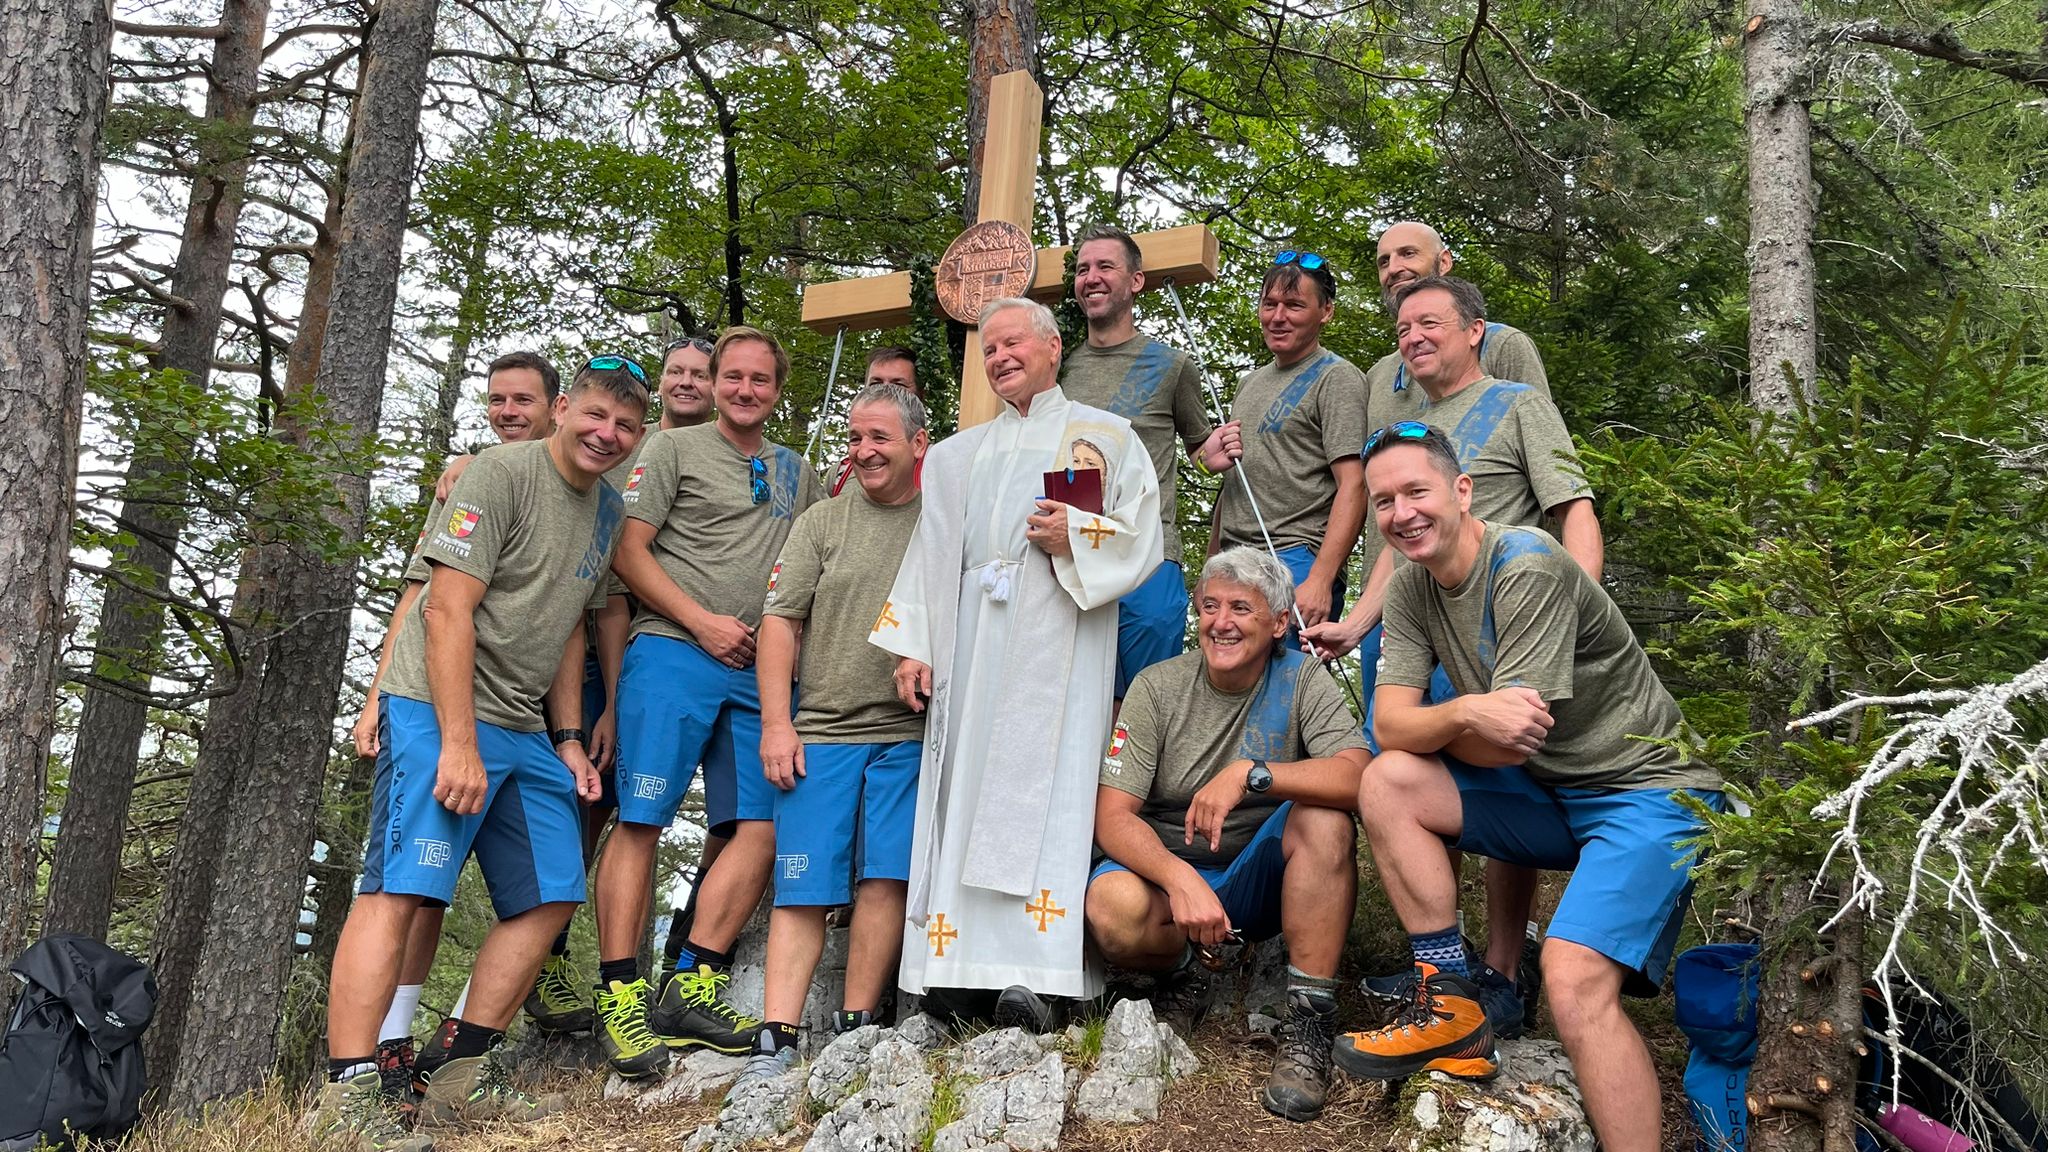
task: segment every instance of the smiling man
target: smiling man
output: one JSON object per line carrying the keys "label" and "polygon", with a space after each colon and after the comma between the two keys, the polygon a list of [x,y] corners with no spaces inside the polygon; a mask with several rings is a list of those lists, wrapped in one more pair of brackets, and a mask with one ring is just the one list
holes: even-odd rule
{"label": "smiling man", "polygon": [[1284,932],[1288,953],[1289,1029],[1261,1098],[1267,1110],[1296,1121],[1312,1120],[1323,1108],[1336,1029],[1337,967],[1354,908],[1355,866],[1351,810],[1368,756],[1342,692],[1312,659],[1280,645],[1294,588],[1289,572],[1261,550],[1238,546],[1206,562],[1196,589],[1199,650],[1147,668],[1132,685],[1100,769],[1094,836],[1107,858],[1092,874],[1086,903],[1088,930],[1110,964],[1163,973],[1155,1003],[1168,1020],[1188,1033],[1207,1010],[1212,982],[1197,953],[1233,938],[1254,942]]}
{"label": "smiling man", "polygon": [[[724,1002],[730,947],[764,891],[774,854],[773,793],[760,768],[760,706],[754,670],[755,634],[776,558],[798,514],[822,496],[818,477],[796,452],[767,440],[763,432],[787,376],[789,359],[772,335],[737,326],[722,334],[711,356],[717,416],[713,423],[652,434],[624,487],[627,522],[615,569],[640,604],[619,682],[618,826],[606,846],[597,872],[600,1037],[612,1066],[624,1076],[651,1076],[667,1063],[669,1046],[745,1052],[759,1025]],[[646,934],[656,845],[674,818],[700,764],[704,767],[707,829],[730,840],[705,873],[689,940],[656,1002],[636,959]]]}
{"label": "smiling man", "polygon": [[[1400,221],[1386,228],[1377,243],[1377,276],[1389,320],[1397,319],[1397,298],[1402,288],[1422,278],[1449,276],[1455,257],[1434,227],[1418,221]],[[1533,340],[1520,330],[1504,323],[1488,322],[1478,348],[1486,373],[1497,378],[1528,384],[1546,397],[1549,393],[1546,370]],[[1398,350],[1377,360],[1367,374],[1369,396],[1374,399],[1405,391],[1412,382]],[[1381,426],[1395,418],[1368,406],[1374,426]]]}
{"label": "smiling man", "polygon": [[[1407,560],[1390,585],[1374,727],[1382,749],[1363,776],[1358,801],[1378,871],[1417,957],[1415,995],[1390,1027],[1340,1037],[1335,1059],[1350,1074],[1392,1080],[1429,1070],[1482,1080],[1498,1074],[1493,1031],[1457,930],[1457,881],[1447,846],[1530,867],[1574,870],[1547,932],[1541,959],[1548,1000],[1603,1149],[1648,1152],[1660,1143],[1659,1086],[1649,1052],[1619,1001],[1625,983],[1653,992],[1665,973],[1690,893],[1691,842],[1703,829],[1676,790],[1715,810],[1723,805],[1718,774],[1692,756],[1682,717],[1614,602],[1553,538],[1536,529],[1485,522],[1472,514],[1474,484],[1449,437],[1417,421],[1376,430],[1363,454],[1378,530]],[[1426,703],[1423,690],[1440,664],[1459,694],[1441,703]]]}
{"label": "smiling man", "polygon": [[[1069,401],[1056,384],[1062,345],[1050,311],[1033,301],[1003,298],[982,311],[980,327],[985,374],[1004,407],[993,420],[962,431],[931,449],[922,514],[870,640],[896,657],[895,685],[903,704],[928,715],[928,730],[920,775],[900,984],[907,991],[927,995],[926,1006],[1045,1030],[1060,1016],[1052,997],[1090,996],[1101,990],[1101,972],[1085,956],[1080,907],[1087,879],[1096,764],[1109,732],[1118,599],[1136,589],[1161,560],[1159,490],[1142,444],[1123,417]],[[1045,476],[1091,451],[1105,464],[1099,515],[1045,499]]]}
{"label": "smiling man", "polygon": [[482,452],[449,498],[447,515],[420,547],[431,576],[400,631],[379,699],[381,736],[362,886],[336,946],[328,1027],[329,1081],[317,1101],[314,1129],[363,1149],[426,1148],[427,1140],[406,1136],[396,1120],[397,1088],[380,1077],[375,1059],[377,1024],[397,984],[406,929],[422,900],[451,900],[464,861],[474,850],[498,917],[478,953],[466,1007],[447,1023],[416,1071],[427,1086],[420,1114],[441,1122],[533,1119],[559,1108],[559,1097],[536,1100],[514,1090],[494,1054],[554,938],[585,894],[577,798],[594,799],[599,787],[579,730],[584,613],[601,599],[622,519],[621,502],[600,478],[635,445],[647,404],[646,388],[624,369],[585,368],[553,410],[558,431],[544,441],[501,446]]}
{"label": "smiling man", "polygon": [[1134,676],[1145,667],[1180,654],[1184,646],[1189,601],[1182,564],[1183,550],[1178,525],[1176,438],[1194,455],[1215,429],[1202,403],[1200,368],[1189,355],[1140,334],[1135,326],[1134,300],[1145,284],[1140,248],[1127,232],[1110,225],[1093,223],[1076,236],[1073,292],[1087,323],[1087,341],[1064,360],[1060,385],[1071,400],[1113,412],[1129,420],[1150,456],[1160,488],[1164,561],[1137,590],[1120,600],[1115,696],[1123,700]]}
{"label": "smiling man", "polygon": [[1212,471],[1242,466],[1258,504],[1256,513],[1242,483],[1226,480],[1219,489],[1209,552],[1237,545],[1264,546],[1259,516],[1296,584],[1294,606],[1309,626],[1341,615],[1345,567],[1364,520],[1364,493],[1357,453],[1367,428],[1364,378],[1354,364],[1321,346],[1320,335],[1335,313],[1337,283],[1333,270],[1321,254],[1289,250],[1279,253],[1264,277],[1258,310],[1261,333],[1274,360],[1246,375],[1238,384],[1230,419],[1202,448],[1203,465]]}

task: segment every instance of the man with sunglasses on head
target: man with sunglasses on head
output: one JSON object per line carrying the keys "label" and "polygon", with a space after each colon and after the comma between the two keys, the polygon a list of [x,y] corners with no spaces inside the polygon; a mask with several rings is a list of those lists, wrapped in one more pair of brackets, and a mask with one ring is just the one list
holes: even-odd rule
{"label": "man with sunglasses on head", "polygon": [[1115,697],[1123,700],[1134,677],[1145,667],[1180,654],[1184,648],[1189,600],[1182,567],[1183,550],[1178,528],[1176,437],[1194,456],[1215,430],[1203,403],[1199,366],[1186,354],[1137,332],[1133,302],[1146,283],[1139,246],[1125,230],[1100,222],[1083,228],[1075,240],[1073,294],[1087,322],[1087,340],[1064,360],[1060,385],[1071,400],[1113,412],[1130,421],[1150,456],[1159,482],[1165,559],[1141,587],[1120,599]]}
{"label": "man with sunglasses on head", "polygon": [[1258,309],[1262,335],[1274,359],[1239,380],[1230,418],[1201,449],[1201,463],[1213,473],[1240,466],[1257,501],[1256,512],[1243,484],[1231,478],[1220,483],[1209,552],[1240,545],[1266,547],[1267,535],[1296,582],[1294,609],[1308,626],[1337,617],[1342,609],[1345,567],[1364,520],[1364,496],[1357,450],[1366,432],[1364,375],[1351,362],[1321,346],[1320,335],[1335,314],[1337,283],[1333,270],[1322,255],[1289,249],[1279,253],[1264,277]]}
{"label": "man with sunglasses on head", "polygon": [[[731,948],[767,884],[774,856],[773,790],[760,763],[761,716],[754,664],[756,627],[776,577],[772,568],[797,515],[823,495],[819,478],[798,453],[765,439],[764,430],[788,375],[789,358],[772,335],[738,326],[721,335],[710,356],[717,416],[713,423],[652,434],[625,485],[626,526],[615,567],[639,605],[619,684],[618,823],[600,859],[596,883],[600,957],[598,1009],[601,1040],[612,1066],[625,1076],[651,1076],[667,1064],[669,1047],[746,1052],[760,1024],[734,1010],[724,1000]],[[655,851],[662,832],[671,824],[700,764],[704,767],[707,829],[731,840],[699,880],[702,891],[689,939],[656,997],[637,960],[646,932]]]}
{"label": "man with sunglasses on head", "polygon": [[1262,550],[1239,546],[1208,558],[1196,587],[1199,651],[1152,665],[1133,682],[1101,765],[1094,823],[1096,841],[1107,858],[1091,874],[1084,910],[1090,935],[1111,965],[1161,973],[1154,1007],[1186,1035],[1208,1009],[1212,988],[1204,956],[1226,944],[1286,935],[1289,1029],[1261,1098],[1268,1111],[1300,1122],[1319,1116],[1326,1096],[1337,1017],[1337,967],[1354,910],[1355,863],[1352,807],[1368,757],[1343,693],[1309,656],[1281,645],[1294,588],[1290,572]]}
{"label": "man with sunglasses on head", "polygon": [[[914,354],[904,347],[883,345],[872,349],[867,358],[864,386],[890,385],[903,388],[922,401],[923,393],[917,381]],[[838,497],[855,474],[854,454],[850,452],[839,462],[830,487],[830,496]],[[916,461],[914,478],[921,483],[922,457]]]}
{"label": "man with sunglasses on head", "polygon": [[[1624,987],[1653,994],[1665,973],[1690,894],[1690,867],[1702,826],[1697,809],[1724,807],[1718,773],[1695,757],[1682,717],[1615,603],[1558,541],[1538,529],[1491,522],[1474,515],[1476,479],[1460,469],[1460,447],[1433,427],[1408,420],[1373,433],[1362,455],[1379,533],[1407,560],[1390,583],[1373,723],[1382,749],[1363,774],[1358,804],[1380,876],[1415,954],[1414,993],[1390,1026],[1338,1038],[1335,1062],[1352,1075],[1392,1081],[1430,1070],[1480,1080],[1499,1074],[1493,1029],[1458,931],[1453,847],[1536,868],[1573,870],[1543,944],[1541,962],[1553,1015],[1601,1147],[1618,1152],[1652,1152],[1661,1142],[1659,1082],[1651,1056],[1620,1002]],[[1459,694],[1431,704],[1424,692],[1441,667]]]}
{"label": "man with sunglasses on head", "polygon": [[[1409,386],[1375,396],[1376,411],[1398,420],[1426,421],[1446,432],[1471,483],[1473,514],[1490,523],[1535,528],[1547,518],[1556,524],[1565,552],[1597,583],[1604,553],[1600,524],[1569,433],[1555,405],[1532,385],[1490,377],[1478,349],[1486,338],[1485,300],[1475,285],[1455,277],[1428,276],[1404,282],[1395,290],[1398,339]],[[1520,961],[1537,882],[1536,871],[1495,862],[1487,866],[1488,936],[1484,962],[1474,970],[1499,1034],[1519,1036],[1529,1006],[1521,985],[1537,973],[1522,974]],[[1359,646],[1369,686],[1379,657],[1381,602],[1395,570],[1398,549],[1382,547],[1378,531],[1366,534],[1374,557],[1363,596],[1347,618],[1310,628],[1306,636],[1319,655],[1329,660]],[[1455,689],[1441,673],[1432,684],[1431,703],[1448,698]]]}
{"label": "man with sunglasses on head", "polygon": [[601,598],[623,517],[620,499],[600,479],[638,440],[649,397],[638,378],[622,370],[587,367],[554,406],[555,431],[549,438],[486,449],[459,483],[419,551],[431,574],[400,629],[379,693],[379,756],[362,884],[335,949],[329,1006],[329,1074],[310,1125],[316,1138],[338,1138],[354,1149],[425,1151],[431,1141],[405,1133],[399,1115],[407,1085],[386,1076],[375,1053],[378,1026],[400,977],[404,939],[421,901],[450,901],[465,860],[474,852],[499,918],[480,948],[466,1005],[445,1023],[415,1071],[424,1088],[420,1119],[443,1124],[535,1119],[560,1109],[561,1097],[536,1099],[516,1090],[495,1053],[552,940],[586,893],[580,860],[578,799],[594,799],[599,787],[581,726],[579,670],[586,610]]}

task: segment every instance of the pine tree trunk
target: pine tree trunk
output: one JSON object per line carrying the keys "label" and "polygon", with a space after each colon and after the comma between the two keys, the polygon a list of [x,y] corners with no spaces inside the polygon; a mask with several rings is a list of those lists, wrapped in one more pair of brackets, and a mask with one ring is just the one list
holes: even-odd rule
{"label": "pine tree trunk", "polygon": [[970,162],[963,213],[964,224],[973,225],[978,219],[990,85],[995,76],[1018,69],[1038,75],[1038,30],[1035,0],[970,0],[971,18],[969,92],[967,124]]}
{"label": "pine tree trunk", "polygon": [[1771,955],[1764,973],[1758,1008],[1759,1046],[1747,1083],[1751,1124],[1749,1146],[1762,1152],[1855,1152],[1855,1088],[1861,1053],[1862,918],[1855,911],[1843,919],[1829,942],[1813,942],[1807,935],[1833,908],[1815,906],[1803,876],[1774,881],[1777,890],[1764,926],[1784,938],[1802,941]]}
{"label": "pine tree trunk", "polygon": [[[99,142],[107,101],[112,24],[109,0],[0,0],[0,964],[11,960],[27,943],[38,890],[38,851],[64,626],[63,607],[85,373],[90,264],[99,166]],[[0,1020],[11,1000],[14,981],[0,979]]]}
{"label": "pine tree trunk", "polygon": [[1809,401],[1814,394],[1817,354],[1817,326],[1813,253],[1814,203],[1808,99],[1811,65],[1809,26],[1800,0],[1752,0],[1744,44],[1745,114],[1748,141],[1750,236],[1748,251],[1750,319],[1749,343],[1751,400],[1759,412],[1784,417],[1793,412],[1795,389]]}
{"label": "pine tree trunk", "polygon": [[[142,590],[109,582],[104,588],[95,662],[97,676],[121,686],[87,685],[52,868],[45,930],[104,937],[110,924],[140,745],[147,722],[149,679],[158,654],[162,620],[162,601]],[[210,70],[212,80],[182,238],[170,283],[170,293],[186,303],[168,309],[154,368],[181,371],[191,385],[207,385],[233,262],[233,246],[246,189],[248,141],[270,0],[224,0],[220,21],[227,34],[216,40]],[[138,454],[129,467],[120,519],[137,541],[113,560],[138,588],[163,587],[182,531],[189,488],[181,454]]]}
{"label": "pine tree trunk", "polygon": [[[264,731],[230,801],[240,828],[262,829],[262,835],[230,834],[223,842],[200,963],[194,976],[171,1103],[180,1108],[256,1087],[270,1071],[317,816],[320,788],[334,745],[333,724],[345,660],[357,562],[352,551],[365,530],[370,476],[358,469],[338,472],[340,556],[296,542],[265,542],[255,555],[275,632],[257,700]],[[368,34],[325,342],[313,386],[326,417],[339,423],[351,453],[374,437],[380,416],[407,211],[419,142],[419,119],[439,0],[383,0]],[[304,436],[289,410],[279,422],[286,435]]]}

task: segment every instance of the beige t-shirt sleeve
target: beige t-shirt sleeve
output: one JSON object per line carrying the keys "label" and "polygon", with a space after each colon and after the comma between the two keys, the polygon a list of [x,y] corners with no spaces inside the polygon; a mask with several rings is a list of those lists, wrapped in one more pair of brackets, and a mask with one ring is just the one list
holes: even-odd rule
{"label": "beige t-shirt sleeve", "polygon": [[1428,572],[1411,564],[1396,571],[1388,587],[1383,612],[1383,639],[1377,674],[1377,684],[1426,688],[1437,660],[1422,620],[1424,590],[1416,576],[1428,579]]}
{"label": "beige t-shirt sleeve", "polygon": [[1163,741],[1163,719],[1154,687],[1157,678],[1140,676],[1130,687],[1117,718],[1098,778],[1099,784],[1144,800],[1149,797],[1158,766],[1158,760]]}
{"label": "beige t-shirt sleeve", "polygon": [[435,513],[438,522],[430,522],[428,536],[419,549],[418,560],[456,569],[489,585],[519,509],[513,472],[494,456],[479,455],[464,472],[442,508]]}
{"label": "beige t-shirt sleeve", "polygon": [[[824,563],[817,530],[822,516],[808,513],[799,515],[771,572],[769,588],[763,614],[802,621],[809,617]],[[856,499],[859,495],[850,493],[840,499]]]}
{"label": "beige t-shirt sleeve", "polygon": [[681,480],[681,463],[675,435],[662,432],[650,433],[631,474],[622,497],[627,517],[651,524],[658,529],[665,524],[676,498]]}
{"label": "beige t-shirt sleeve", "polygon": [[1344,694],[1331,677],[1320,669],[1312,669],[1298,682],[1297,719],[1303,759],[1327,758],[1347,749],[1366,749],[1358,719],[1352,714]]}
{"label": "beige t-shirt sleeve", "polygon": [[1546,371],[1539,353],[1532,339],[1524,332],[1517,328],[1502,333],[1497,345],[1488,347],[1485,368],[1488,374],[1498,379],[1530,384],[1547,398],[1550,394]]}
{"label": "beige t-shirt sleeve", "polygon": [[1554,575],[1534,565],[1509,563],[1492,589],[1492,614],[1496,629],[1495,660],[1490,690],[1521,686],[1535,691],[1546,701],[1568,700],[1573,696],[1575,650],[1580,610],[1571,590]]}
{"label": "beige t-shirt sleeve", "polygon": [[1200,366],[1190,354],[1179,355],[1178,367],[1171,385],[1175,428],[1191,457],[1195,454],[1213,431],[1214,425],[1207,411],[1203,395]]}
{"label": "beige t-shirt sleeve", "polygon": [[1556,406],[1546,399],[1526,393],[1514,408],[1518,444],[1523,455],[1522,466],[1540,506],[1546,513],[1571,500],[1590,497],[1594,494],[1582,473],[1575,446]]}
{"label": "beige t-shirt sleeve", "polygon": [[1348,360],[1332,365],[1318,385],[1318,416],[1326,462],[1356,458],[1362,450],[1367,433],[1366,420],[1367,398],[1364,374]]}

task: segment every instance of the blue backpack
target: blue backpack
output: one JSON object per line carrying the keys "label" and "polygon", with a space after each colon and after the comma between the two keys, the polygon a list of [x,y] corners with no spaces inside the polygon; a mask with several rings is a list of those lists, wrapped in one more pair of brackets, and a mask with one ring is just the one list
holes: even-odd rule
{"label": "blue backpack", "polygon": [[1707,944],[1687,950],[1677,958],[1673,978],[1675,1022],[1692,1043],[1683,1083],[1702,1152],[1741,1152],[1747,1145],[1747,1088],[1749,1069],[1757,1049],[1757,1006],[1760,992],[1761,952],[1756,944]]}

